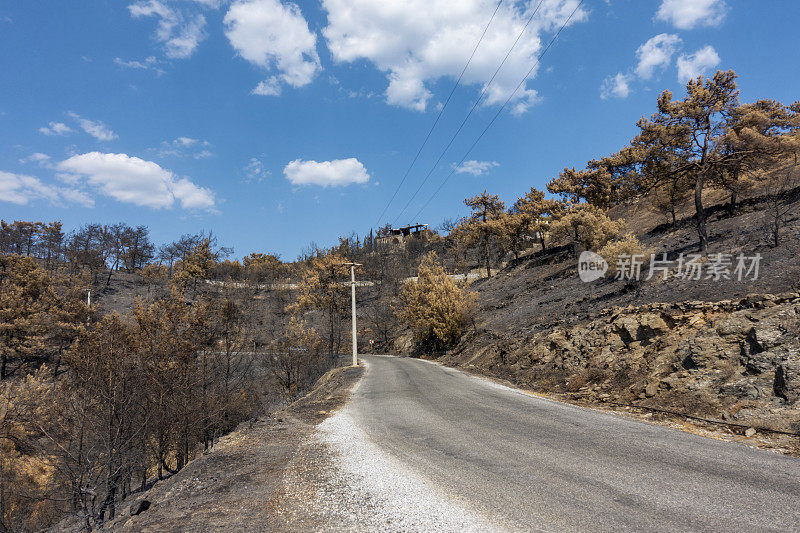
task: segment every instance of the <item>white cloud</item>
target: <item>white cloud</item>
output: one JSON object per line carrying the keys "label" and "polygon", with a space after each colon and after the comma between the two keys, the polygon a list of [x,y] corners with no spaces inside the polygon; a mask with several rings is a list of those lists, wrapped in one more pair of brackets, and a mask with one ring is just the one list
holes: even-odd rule
{"label": "white cloud", "polygon": [[476,176],[486,173],[490,169],[500,165],[494,161],[486,161],[468,160],[457,166],[453,164],[456,173],[467,173]]}
{"label": "white cloud", "polygon": [[613,76],[609,76],[605,78],[601,86],[601,99],[607,99],[611,97],[615,97],[623,99],[628,97],[631,91],[630,87],[631,75],[622,73],[620,72]]}
{"label": "white cloud", "polygon": [[25,205],[34,200],[44,199],[54,205],[63,205],[62,199],[72,203],[76,203],[90,208],[94,203],[92,199],[82,191],[58,187],[44,183],[36,177],[0,171],[0,200],[20,205]]}
{"label": "white cloud", "polygon": [[344,186],[355,183],[366,183],[370,178],[363,164],[355,158],[318,162],[313,160],[305,161],[298,159],[291,162],[286,165],[283,172],[286,177],[293,185],[306,185],[311,184],[326,187]]}
{"label": "white cloud", "polygon": [[279,96],[281,93],[281,88],[280,81],[277,77],[273,76],[261,82],[250,92],[254,95],[267,96]]}
{"label": "white cloud", "polygon": [[118,57],[114,58],[114,63],[123,68],[138,70],[152,70],[160,75],[166,72],[158,66],[159,62],[154,56],[150,56],[141,61],[135,60],[124,60]]}
{"label": "white cloud", "polygon": [[[443,77],[455,77],[459,74],[497,4],[489,1],[418,0],[398,0],[378,2],[371,0],[323,0],[323,8],[328,12],[328,25],[323,32],[334,60],[338,62],[355,62],[365,58],[388,76],[387,103],[423,112],[433,95],[428,85]],[[504,102],[534,63],[543,46],[541,38],[544,32],[553,32],[563,23],[578,4],[578,0],[544,0],[539,11],[487,91],[486,104],[492,105]],[[524,26],[536,1],[522,3],[508,2],[502,4],[462,80],[464,84],[483,85],[488,81]],[[524,85],[514,98],[515,111],[522,112],[535,101],[537,93]],[[583,20],[588,16],[582,8],[573,17],[570,24]]]}
{"label": "white cloud", "polygon": [[637,78],[641,80],[651,80],[656,71],[665,69],[671,62],[673,57],[682,44],[681,38],[675,34],[661,33],[649,39],[636,50],[637,64],[633,71],[619,72],[615,75],[609,76],[604,79],[600,88],[601,98],[606,99],[614,97],[623,99],[628,97],[632,91],[631,85]]}
{"label": "white cloud", "polygon": [[118,136],[106,126],[103,122],[86,119],[73,112],[69,112],[68,115],[77,121],[77,122],[84,131],[99,141],[110,141],[118,138]]}
{"label": "white cloud", "polygon": [[316,47],[316,35],[310,31],[307,23],[298,6],[293,3],[282,3],[278,0],[239,0],[230,7],[224,18],[225,33],[231,44],[240,56],[249,62],[270,71],[277,71],[278,75],[258,84],[252,93],[260,95],[276,95],[280,93],[280,87],[278,79],[294,87],[300,87],[311,83],[317,71],[321,69]]}
{"label": "white cloud", "polygon": [[191,157],[195,159],[204,159],[215,155],[208,148],[212,145],[208,141],[182,136],[170,141],[163,141],[159,148],[150,149],[156,152],[159,157]]}
{"label": "white cloud", "polygon": [[265,168],[263,162],[257,158],[251,158],[248,163],[244,168],[245,180],[247,182],[260,182],[272,173],[269,170]]}
{"label": "white cloud", "polygon": [[656,69],[662,69],[669,65],[673,56],[680,46],[682,41],[678,35],[662,33],[651,38],[638,48],[636,52],[636,56],[638,60],[638,64],[635,70],[636,74],[641,78],[646,80],[652,78],[653,74]]}
{"label": "white cloud", "polygon": [[49,155],[42,153],[36,152],[27,157],[19,159],[19,162],[23,164],[31,162],[37,163],[41,166],[48,166],[50,159],[51,159]]}
{"label": "white cloud", "polygon": [[[174,9],[159,0],[138,1],[128,6],[129,11],[134,18],[155,17],[159,20],[156,32],[156,40],[164,45],[164,53],[168,58],[179,59],[190,57],[205,37],[205,30],[206,20],[202,13],[187,13]],[[198,2],[215,8],[216,2]]]}
{"label": "white cloud", "polygon": [[209,189],[198,186],[185,177],[179,178],[174,174],[153,162],[122,154],[92,152],[73,156],[57,165],[59,170],[82,177],[87,184],[97,189],[102,193],[121,202],[158,209],[172,207],[176,201],[180,202],[181,207],[189,209],[210,209],[214,207],[214,195]]}
{"label": "white cloud", "polygon": [[656,15],[656,19],[667,22],[680,29],[691,29],[697,26],[717,26],[724,20],[727,10],[727,4],[722,0],[663,0]]}
{"label": "white cloud", "polygon": [[60,135],[64,135],[70,133],[74,131],[70,127],[63,123],[59,122],[53,122],[51,121],[47,127],[43,127],[39,128],[39,131],[44,134],[49,136]]}
{"label": "white cloud", "polygon": [[174,144],[178,144],[185,147],[190,147],[195,145],[201,142],[197,139],[181,136],[173,141]]}
{"label": "white cloud", "polygon": [[711,69],[717,66],[721,60],[715,49],[712,46],[708,45],[689,55],[681,55],[677,61],[679,81],[685,82],[698,76],[704,75]]}

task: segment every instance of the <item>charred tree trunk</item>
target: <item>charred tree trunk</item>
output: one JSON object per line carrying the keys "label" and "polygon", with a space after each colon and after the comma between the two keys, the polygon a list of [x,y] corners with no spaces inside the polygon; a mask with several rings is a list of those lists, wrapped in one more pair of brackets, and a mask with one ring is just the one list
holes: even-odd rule
{"label": "charred tree trunk", "polygon": [[696,211],[696,227],[699,239],[699,249],[702,254],[706,256],[708,249],[708,242],[707,227],[706,223],[707,219],[707,215],[703,206],[702,195],[705,179],[704,172],[701,171],[697,178],[695,189],[694,199]]}
{"label": "charred tree trunk", "polygon": [[728,207],[729,215],[734,215],[736,211],[738,200],[738,190],[735,188],[731,191],[730,202]]}
{"label": "charred tree trunk", "polygon": [[487,276],[487,278],[491,278],[490,259],[490,254],[489,237],[487,233],[484,238],[484,247]]}

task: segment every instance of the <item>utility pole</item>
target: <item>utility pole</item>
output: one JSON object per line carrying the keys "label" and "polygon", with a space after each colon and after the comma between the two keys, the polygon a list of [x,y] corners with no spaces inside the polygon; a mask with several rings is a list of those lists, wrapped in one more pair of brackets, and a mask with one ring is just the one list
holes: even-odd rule
{"label": "utility pole", "polygon": [[358,366],[357,356],[358,358],[357,341],[356,314],[356,301],[355,296],[356,294],[355,267],[363,265],[351,262],[349,263],[344,263],[345,266],[350,266],[351,274],[351,298],[352,330],[352,366]]}

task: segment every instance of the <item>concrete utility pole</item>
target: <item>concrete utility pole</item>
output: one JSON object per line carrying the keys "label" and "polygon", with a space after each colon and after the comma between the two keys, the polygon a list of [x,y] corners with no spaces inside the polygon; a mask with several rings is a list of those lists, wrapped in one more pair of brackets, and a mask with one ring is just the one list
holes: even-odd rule
{"label": "concrete utility pole", "polygon": [[357,366],[358,362],[357,338],[356,317],[356,301],[355,297],[356,293],[355,289],[356,285],[355,276],[355,267],[363,265],[356,263],[344,263],[345,266],[350,266],[351,274],[351,302],[352,324],[352,366]]}

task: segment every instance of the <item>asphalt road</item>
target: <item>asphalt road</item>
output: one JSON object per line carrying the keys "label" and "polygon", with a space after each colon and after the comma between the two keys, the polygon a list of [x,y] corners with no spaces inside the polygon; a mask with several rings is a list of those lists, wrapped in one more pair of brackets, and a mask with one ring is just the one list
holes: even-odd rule
{"label": "asphalt road", "polygon": [[501,526],[516,530],[579,531],[659,530],[750,531],[755,530],[800,531],[800,459],[767,452],[535,397],[466,374],[416,359],[373,356],[364,356],[368,368],[348,407],[357,423],[374,443],[409,469],[427,479],[449,497]]}

